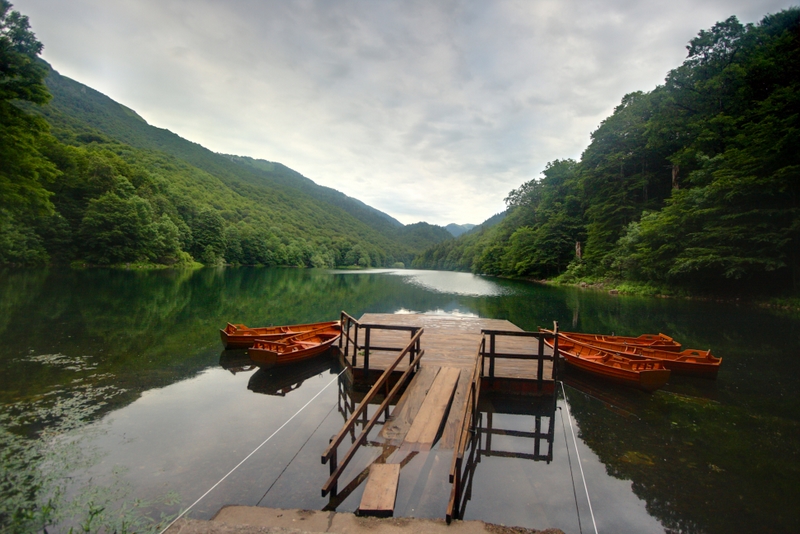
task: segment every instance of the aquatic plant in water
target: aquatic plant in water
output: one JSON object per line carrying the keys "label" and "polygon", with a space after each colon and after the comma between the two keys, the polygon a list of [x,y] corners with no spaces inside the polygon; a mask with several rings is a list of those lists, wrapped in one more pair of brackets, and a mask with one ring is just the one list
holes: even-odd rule
{"label": "aquatic plant in water", "polygon": [[[75,475],[100,461],[101,455],[87,445],[88,438],[103,430],[100,424],[89,424],[94,415],[113,397],[125,391],[115,387],[81,384],[67,391],[53,391],[32,402],[21,402],[0,407],[0,531],[14,533],[47,532],[152,532],[166,525],[170,517],[151,518],[144,511],[154,503],[130,498],[131,487],[123,481],[124,469],[113,469],[110,483],[98,483],[95,479],[81,484]],[[175,496],[168,495],[163,499],[175,501]]]}

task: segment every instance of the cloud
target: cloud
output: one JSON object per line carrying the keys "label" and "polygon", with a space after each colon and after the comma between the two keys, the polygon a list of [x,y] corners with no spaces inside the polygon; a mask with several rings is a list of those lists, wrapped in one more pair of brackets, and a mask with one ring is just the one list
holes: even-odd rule
{"label": "cloud", "polygon": [[700,31],[734,14],[747,23],[792,4],[783,0],[629,1],[582,2],[578,0],[497,1],[392,1],[122,0],[16,0],[15,8],[30,16],[33,28],[45,46],[44,57],[60,72],[93,87],[140,113],[150,124],[169,129],[212,150],[278,161],[316,181],[362,200],[404,222],[479,223],[502,209],[506,193],[540,174],[549,160],[580,157],[591,133],[629,91],[653,89],[685,56],[685,44]]}

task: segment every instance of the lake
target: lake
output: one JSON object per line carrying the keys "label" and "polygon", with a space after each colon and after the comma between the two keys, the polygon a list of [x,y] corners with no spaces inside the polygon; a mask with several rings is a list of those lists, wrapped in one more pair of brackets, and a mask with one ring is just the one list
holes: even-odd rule
{"label": "lake", "polygon": [[[298,368],[290,381],[277,370],[257,370],[240,351],[222,351],[218,332],[228,321],[257,326],[335,320],[343,309],[356,318],[365,312],[461,314],[508,320],[529,331],[558,322],[563,330],[631,335],[664,332],[691,348],[710,349],[724,360],[716,381],[673,375],[665,388],[651,394],[610,385],[570,373],[555,402],[487,397],[481,404],[481,427],[486,431],[474,456],[464,518],[539,529],[555,527],[571,532],[616,532],[798,532],[800,524],[800,314],[721,302],[617,296],[597,291],[555,287],[448,272],[403,270],[337,271],[241,267],[180,271],[68,270],[0,270],[0,400],[5,451],[18,450],[22,465],[6,453],[3,469],[12,491],[5,494],[0,519],[8,523],[12,509],[34,509],[57,525],[120,525],[173,516],[193,503],[260,445],[253,455],[190,510],[191,518],[208,519],[224,504],[354,511],[364,485],[353,487],[335,503],[319,494],[329,469],[318,460],[330,437],[339,430],[356,395],[343,384],[338,363],[329,357]],[[444,463],[435,451],[410,458],[403,470],[396,515],[443,518],[447,496],[441,497],[446,480],[434,479]],[[539,444],[551,457],[534,460],[534,440],[518,436],[541,425],[546,437]],[[376,454],[368,450],[343,476],[339,492]],[[41,447],[32,449],[17,436],[45,431]]]}

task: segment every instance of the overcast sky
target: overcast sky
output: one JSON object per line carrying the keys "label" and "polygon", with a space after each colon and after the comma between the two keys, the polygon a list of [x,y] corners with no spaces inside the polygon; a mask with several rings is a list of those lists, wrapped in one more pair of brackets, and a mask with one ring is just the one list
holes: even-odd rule
{"label": "overcast sky", "polygon": [[45,47],[43,56],[58,72],[92,87],[140,113],[150,124],[168,129],[211,150],[281,162],[318,183],[338,189],[392,215],[403,223],[479,223],[503,209],[508,191],[538,176],[550,160],[580,157],[592,133],[627,92],[652,90],[686,55],[686,44],[700,31],[734,14],[743,22],[753,22],[798,2],[778,0],[523,0],[425,1],[343,0],[12,0],[14,8],[29,16],[33,30]]}

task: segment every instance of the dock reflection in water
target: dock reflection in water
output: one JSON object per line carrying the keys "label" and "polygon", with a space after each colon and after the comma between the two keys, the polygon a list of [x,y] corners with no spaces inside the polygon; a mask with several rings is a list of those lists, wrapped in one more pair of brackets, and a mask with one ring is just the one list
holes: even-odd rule
{"label": "dock reflection in water", "polygon": [[[471,499],[476,469],[478,465],[484,457],[508,458],[550,463],[553,459],[555,429],[556,395],[545,397],[524,397],[491,393],[484,396],[479,404],[475,432],[469,448],[469,455],[465,460],[464,485],[465,489],[460,503],[458,503],[459,517],[464,517],[468,503]],[[497,427],[495,423],[496,415],[521,416],[527,429]]]}

